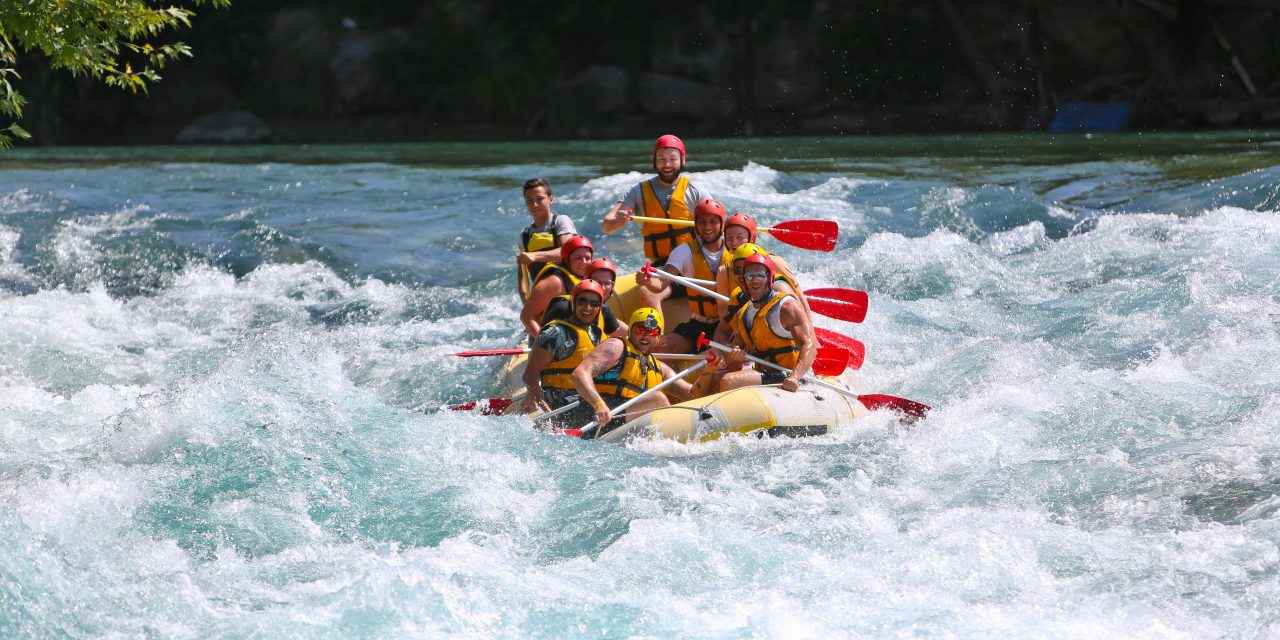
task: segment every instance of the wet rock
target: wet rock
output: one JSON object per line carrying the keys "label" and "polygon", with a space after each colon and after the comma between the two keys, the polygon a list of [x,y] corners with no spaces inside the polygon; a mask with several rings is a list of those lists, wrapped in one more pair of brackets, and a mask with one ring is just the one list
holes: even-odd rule
{"label": "wet rock", "polygon": [[398,31],[376,34],[357,31],[351,29],[339,39],[336,51],[329,60],[328,65],[336,100],[335,109],[340,113],[365,113],[377,111],[388,106],[384,80],[380,71],[379,62],[389,43],[393,45],[403,41],[406,36]]}
{"label": "wet rock", "polygon": [[197,118],[183,129],[177,136],[176,141],[181,144],[203,144],[207,143],[226,144],[234,144],[257,143],[270,141],[274,135],[265,121],[249,112],[238,110],[234,111],[221,111],[203,115]]}

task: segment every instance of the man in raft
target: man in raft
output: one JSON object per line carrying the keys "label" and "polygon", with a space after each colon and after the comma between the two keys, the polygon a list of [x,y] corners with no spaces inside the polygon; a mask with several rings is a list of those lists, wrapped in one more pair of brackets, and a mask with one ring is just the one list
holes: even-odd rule
{"label": "man in raft", "polygon": [[[575,369],[605,336],[598,321],[606,296],[602,287],[593,279],[585,279],[578,283],[572,291],[572,314],[571,318],[553,320],[544,325],[530,351],[523,376],[526,392],[521,408],[526,414],[535,410],[550,411],[578,400],[571,376]],[[582,414],[588,416],[592,413],[587,411]]]}
{"label": "man in raft", "polygon": [[558,259],[560,246],[571,237],[577,234],[575,226],[568,216],[554,214],[551,209],[554,198],[548,181],[542,178],[531,178],[523,184],[523,196],[526,208],[532,218],[532,223],[521,232],[518,252],[516,256],[519,295],[522,301],[528,297],[533,278],[545,265]]}
{"label": "man in raft", "polygon": [[[613,294],[617,275],[617,269],[613,262],[606,257],[592,259],[587,268],[587,277],[600,285],[603,290],[604,304],[596,321],[606,336],[625,337],[628,329],[618,319],[607,303]],[[548,305],[540,320],[540,325],[545,326],[552,320],[567,320],[573,317],[574,311],[570,295],[561,295],[553,299]]]}
{"label": "man in raft", "polygon": [[[660,268],[670,273],[688,278],[710,281],[714,281],[721,265],[728,262],[728,253],[725,249],[723,229],[726,215],[724,205],[713,199],[705,199],[698,203],[694,211],[696,241],[677,246],[671,253],[666,264]],[[681,353],[693,351],[699,335],[714,336],[720,320],[717,299],[691,288],[687,293],[691,318],[666,335],[663,351]],[[658,297],[673,284],[669,280],[655,277],[643,270],[636,275],[636,283]]]}
{"label": "man in raft", "polygon": [[560,248],[558,261],[547,264],[534,276],[532,288],[520,314],[520,319],[531,340],[536,339],[540,330],[542,316],[552,299],[557,296],[571,293],[573,288],[587,273],[588,267],[594,256],[594,249],[590,240],[584,236],[576,235],[566,240]]}
{"label": "man in raft", "polygon": [[[687,160],[684,143],[676,135],[666,134],[655,140],[652,157],[657,176],[636,184],[604,217],[601,227],[604,233],[611,234],[629,224],[633,215],[693,221],[690,205],[711,197],[711,195],[695,186],[688,177],[681,175]],[[645,223],[641,230],[646,258],[656,266],[663,266],[676,246],[693,241],[695,234],[693,228],[650,223]],[[657,296],[643,289],[640,292],[642,305],[660,309],[662,300],[668,297],[683,297],[686,288],[678,285]]]}
{"label": "man in raft", "polygon": [[[799,300],[808,318],[812,323],[812,313],[793,273],[783,259],[754,244],[754,233],[750,242],[734,244],[730,260],[726,261],[717,275],[717,291],[729,297],[729,302],[718,302],[718,312],[722,320],[717,327],[714,340],[723,343],[729,343],[733,329],[729,321],[749,299],[743,277],[743,266],[747,258],[757,254],[769,257],[775,270],[772,287],[776,292],[790,295]],[[726,244],[731,237],[738,236],[738,230],[743,227],[726,223]],[[739,213],[729,218],[730,223],[740,216],[750,220],[743,214]],[[750,228],[754,232],[754,221]]]}
{"label": "man in raft", "polygon": [[[652,353],[663,332],[663,317],[657,309],[641,307],[629,317],[629,331],[626,339],[610,338],[600,343],[573,372],[573,382],[582,404],[591,407],[603,433],[611,422],[609,410],[676,375],[671,368],[654,357]],[[615,418],[618,424],[634,418],[644,412],[670,405],[664,392],[668,390],[683,398],[690,397],[691,385],[682,379],[674,382],[662,392],[654,393],[628,409],[625,417]]]}
{"label": "man in raft", "polygon": [[[817,342],[810,319],[795,296],[773,290],[775,267],[773,261],[764,254],[753,254],[743,260],[743,276],[749,301],[730,320],[734,333],[733,351],[712,363],[713,375],[700,377],[695,395],[714,392],[717,383],[720,392],[748,386],[780,384],[782,389],[793,392],[798,389],[802,378],[812,367],[817,351]],[[793,370],[789,375],[775,369],[758,364],[756,369],[743,369],[746,354]]]}

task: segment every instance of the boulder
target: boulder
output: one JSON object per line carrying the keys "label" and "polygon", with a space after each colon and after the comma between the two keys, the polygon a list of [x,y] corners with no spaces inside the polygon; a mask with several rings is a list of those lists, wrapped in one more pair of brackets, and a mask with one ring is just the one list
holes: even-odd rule
{"label": "boulder", "polygon": [[330,76],[334,89],[337,111],[344,113],[365,113],[375,111],[386,106],[385,93],[379,66],[380,58],[388,41],[396,39],[396,35],[372,34],[351,29],[347,31],[338,42],[337,49],[328,62]]}
{"label": "boulder", "polygon": [[200,116],[185,127],[176,137],[176,142],[182,144],[242,144],[268,142],[273,136],[271,129],[262,119],[246,111],[237,110],[215,112]]}

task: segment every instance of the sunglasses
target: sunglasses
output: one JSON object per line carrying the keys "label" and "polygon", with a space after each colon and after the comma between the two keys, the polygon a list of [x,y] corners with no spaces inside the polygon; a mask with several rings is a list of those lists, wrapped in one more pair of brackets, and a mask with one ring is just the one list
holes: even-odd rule
{"label": "sunglasses", "polygon": [[766,272],[753,271],[753,272],[743,274],[743,278],[747,280],[767,279],[769,274]]}
{"label": "sunglasses", "polygon": [[662,330],[657,328],[648,329],[641,327],[637,325],[632,327],[634,330],[638,331],[639,335],[647,335],[651,337],[656,337],[662,334]]}
{"label": "sunglasses", "polygon": [[602,301],[597,299],[581,297],[577,297],[574,301],[575,306],[582,306],[592,308],[600,308],[602,305]]}

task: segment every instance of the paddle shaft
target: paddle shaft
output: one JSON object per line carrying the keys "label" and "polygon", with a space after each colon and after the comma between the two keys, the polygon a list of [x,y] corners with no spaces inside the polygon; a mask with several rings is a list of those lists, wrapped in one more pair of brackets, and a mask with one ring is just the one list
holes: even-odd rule
{"label": "paddle shaft", "polygon": [[582,401],[578,400],[557,409],[540,414],[532,418],[535,423],[540,422],[572,410],[580,405]]}
{"label": "paddle shaft", "polygon": [[[642,216],[631,216],[630,220],[642,223],[657,224],[661,224],[680,227],[693,227],[697,223],[693,220],[648,217]],[[758,228],[758,232],[772,232],[774,229],[767,227]],[[786,229],[781,231],[787,231]]]}
{"label": "paddle shaft", "polygon": [[672,274],[660,268],[651,268],[653,275],[676,282],[685,286],[696,290],[712,297],[722,302],[729,303],[729,298],[715,291],[706,288],[685,277]]}
{"label": "paddle shaft", "polygon": [[[649,389],[615,408],[611,409],[609,413],[610,417],[614,417],[640,401],[694,372],[699,370],[707,364],[705,360],[688,368],[676,375]],[[600,426],[598,422],[594,420],[581,428],[581,437],[587,438]]]}
{"label": "paddle shaft", "polygon": [[[531,349],[496,349],[494,350],[482,350],[457,352],[449,355],[461,357],[500,356],[517,355],[530,353]],[[660,359],[673,360],[691,360],[703,357],[697,354],[669,353],[655,353],[654,356]]]}
{"label": "paddle shaft", "polygon": [[[806,374],[803,379],[827,388],[843,395],[856,399],[858,398],[857,394],[832,384],[828,383]],[[793,373],[792,370],[750,355],[749,354],[745,357],[750,361],[781,371],[789,375]],[[725,352],[730,352],[734,349],[723,344],[713,341],[709,341],[710,346]]]}

